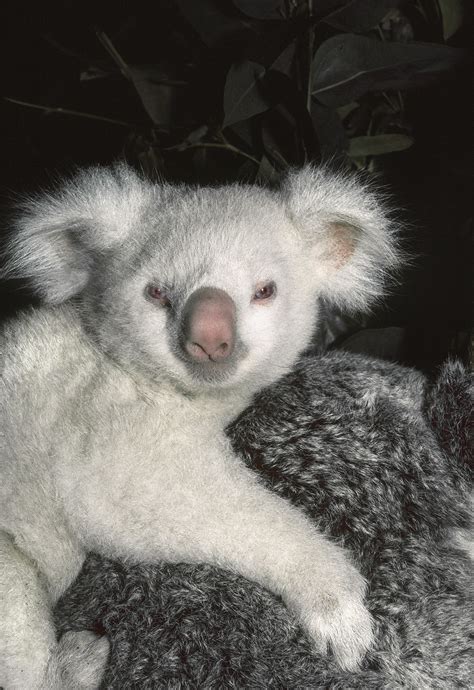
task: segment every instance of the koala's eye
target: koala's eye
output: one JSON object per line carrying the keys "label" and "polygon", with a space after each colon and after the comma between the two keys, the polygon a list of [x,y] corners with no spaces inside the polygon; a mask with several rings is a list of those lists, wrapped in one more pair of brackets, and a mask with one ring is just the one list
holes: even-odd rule
{"label": "koala's eye", "polygon": [[157,302],[163,306],[168,307],[171,303],[166,291],[162,288],[154,284],[148,284],[145,291],[147,296],[152,300]]}
{"label": "koala's eye", "polygon": [[262,302],[268,300],[276,294],[276,284],[272,281],[264,284],[257,288],[253,296],[252,301],[255,302]]}

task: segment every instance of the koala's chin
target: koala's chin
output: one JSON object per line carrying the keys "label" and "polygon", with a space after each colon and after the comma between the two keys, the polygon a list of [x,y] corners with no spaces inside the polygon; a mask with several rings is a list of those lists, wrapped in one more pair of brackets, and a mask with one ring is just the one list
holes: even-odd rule
{"label": "koala's chin", "polygon": [[179,365],[174,372],[169,371],[164,375],[170,384],[185,395],[197,398],[220,401],[225,407],[229,406],[230,412],[229,420],[244,409],[251,399],[255,391],[261,388],[258,381],[258,377],[244,368],[245,357],[225,364],[211,363],[205,365],[201,364],[185,363],[183,370]]}
{"label": "koala's chin", "polygon": [[234,352],[231,357],[222,361],[214,361],[210,358],[203,361],[195,361],[183,355],[180,359],[184,364],[190,381],[192,382],[193,387],[204,388],[208,390],[227,388],[237,384],[242,380],[242,364],[246,356],[244,353],[240,354]]}
{"label": "koala's chin", "polygon": [[187,368],[192,379],[200,388],[204,387],[210,389],[227,387],[240,380],[238,374],[239,370],[237,361],[222,363],[215,363],[211,361],[203,364],[190,362],[186,364]]}

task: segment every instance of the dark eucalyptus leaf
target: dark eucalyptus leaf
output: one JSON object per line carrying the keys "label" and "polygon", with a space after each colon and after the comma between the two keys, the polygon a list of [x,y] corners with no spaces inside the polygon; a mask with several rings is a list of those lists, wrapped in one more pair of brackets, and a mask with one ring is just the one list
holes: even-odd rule
{"label": "dark eucalyptus leaf", "polygon": [[337,111],[314,100],[313,98],[311,106],[311,116],[316,134],[318,138],[321,152],[321,157],[324,161],[330,159],[336,162],[343,162],[346,158],[346,152],[348,144],[346,133],[340,117]]}
{"label": "dark eucalyptus leaf", "polygon": [[342,123],[354,110],[356,110],[359,106],[358,102],[354,101],[347,104],[345,104],[337,108],[337,112],[339,117]]}
{"label": "dark eucalyptus leaf", "polygon": [[95,65],[90,65],[87,69],[83,70],[80,74],[80,81],[84,82],[87,81],[91,81],[99,79],[107,78],[111,76],[111,72],[102,69],[102,68],[94,66]]}
{"label": "dark eucalyptus leaf", "polygon": [[295,145],[296,150],[301,147],[305,160],[319,160],[320,156],[319,143],[310,114],[307,109],[305,96],[297,87],[294,80],[279,71],[269,69],[261,81],[263,93],[273,106],[278,106],[282,112],[292,123],[294,132],[298,137],[300,146]]}
{"label": "dark eucalyptus leaf", "polygon": [[318,21],[324,19],[331,14],[336,11],[344,7],[350,3],[355,0],[315,0],[312,4],[312,17]]}
{"label": "dark eucalyptus leaf", "polygon": [[317,351],[324,352],[331,348],[338,348],[340,343],[343,343],[350,335],[355,333],[366,327],[368,320],[366,315],[350,315],[345,311],[336,307],[322,298],[319,303],[320,311],[320,315],[318,327],[313,337],[313,344]]}
{"label": "dark eucalyptus leaf", "polygon": [[297,50],[297,39],[291,41],[287,46],[271,65],[271,69],[278,71],[290,77],[292,73],[293,65]]}
{"label": "dark eucalyptus leaf", "polygon": [[175,0],[181,13],[209,47],[221,41],[228,40],[230,36],[243,35],[250,35],[258,33],[258,22],[244,16],[233,10],[232,4],[217,0]]}
{"label": "dark eucalyptus leaf", "polygon": [[413,138],[405,134],[393,133],[381,134],[370,136],[362,136],[349,139],[348,154],[351,158],[358,158],[366,156],[375,156],[405,150],[411,147],[413,143]]}
{"label": "dark eucalyptus leaf", "polygon": [[259,182],[263,182],[269,184],[276,183],[280,177],[279,173],[276,169],[272,164],[265,154],[264,154],[261,159],[260,165],[258,169],[256,178]]}
{"label": "dark eucalyptus leaf", "polygon": [[338,344],[338,349],[393,361],[403,361],[406,333],[405,329],[397,327],[388,327],[386,328],[369,328],[363,329],[351,335]]}
{"label": "dark eucalyptus leaf", "polygon": [[[296,157],[296,148],[287,133],[281,126],[275,127],[273,120],[270,123],[266,122],[267,116],[265,116],[261,131],[261,137],[265,156],[276,171],[284,171],[290,166],[299,164],[300,162]],[[276,113],[268,113],[273,116],[271,120],[276,119]],[[293,157],[289,156],[293,153]]]}
{"label": "dark eucalyptus leaf", "polygon": [[154,124],[167,126],[173,121],[178,111],[184,88],[186,84],[174,78],[160,64],[154,65],[129,66],[128,70],[135,88],[147,113]]}
{"label": "dark eucalyptus leaf", "polygon": [[338,29],[345,31],[355,31],[364,32],[369,30],[374,27],[382,21],[390,9],[396,8],[401,2],[401,0],[352,0],[334,12],[324,18],[325,22]]}
{"label": "dark eucalyptus leaf", "polygon": [[193,144],[200,142],[208,135],[209,131],[209,127],[206,125],[202,125],[197,128],[191,131],[187,136],[185,142],[186,145]]}
{"label": "dark eucalyptus leaf", "polygon": [[440,73],[451,68],[463,58],[463,52],[443,45],[424,43],[391,43],[352,34],[342,34],[333,37],[324,42],[317,51],[313,63],[313,93],[319,101],[329,106],[336,107],[357,99],[365,93],[376,90],[405,89],[425,83]]}
{"label": "dark eucalyptus leaf", "polygon": [[437,0],[442,17],[443,27],[443,36],[446,41],[448,39],[457,32],[462,25],[465,17],[468,13],[467,4],[461,0]]}
{"label": "dark eucalyptus leaf", "polygon": [[246,60],[260,64],[267,69],[271,69],[276,61],[280,61],[278,68],[285,73],[289,70],[288,66],[294,57],[295,49],[295,40],[301,31],[301,22],[291,21],[280,21],[264,22],[248,19],[248,23],[252,25],[252,30],[243,28],[225,37],[218,47],[219,53],[215,53],[219,60],[228,59],[230,63]]}
{"label": "dark eucalyptus leaf", "polygon": [[229,128],[227,130],[226,134],[228,138],[236,137],[236,144],[240,147],[242,146],[248,150],[256,152],[258,157],[258,147],[257,138],[255,134],[255,129],[252,125],[252,121],[248,120],[244,120],[235,123]]}
{"label": "dark eucalyptus leaf", "polygon": [[266,20],[277,19],[281,19],[284,15],[282,7],[283,3],[283,0],[233,0],[233,4],[242,12],[246,15],[253,18]]}
{"label": "dark eucalyptus leaf", "polygon": [[198,179],[205,179],[205,175],[206,176],[210,174],[211,167],[209,159],[210,150],[204,147],[195,149],[192,153],[192,163],[197,180]]}
{"label": "dark eucalyptus leaf", "polygon": [[255,182],[257,175],[257,166],[253,161],[245,160],[239,156],[240,160],[244,160],[244,162],[239,165],[236,163],[232,170],[232,175],[227,178],[230,181],[235,181],[237,180],[241,182],[251,184]]}
{"label": "dark eucalyptus leaf", "polygon": [[[224,122],[222,126],[226,127],[236,122],[242,121],[267,110],[270,104],[262,91],[262,79],[266,72],[265,68],[259,63],[248,60],[232,65],[228,73],[224,89]],[[270,70],[275,70],[289,77],[291,74],[293,62],[295,58],[297,47],[295,39],[287,45],[270,66]]]}
{"label": "dark eucalyptus leaf", "polygon": [[224,89],[224,119],[223,126],[226,127],[232,124],[249,118],[259,113],[266,111],[269,107],[269,103],[262,93],[261,87],[259,83],[265,73],[264,67],[260,64],[249,61],[244,61],[238,64],[233,64],[228,72]]}

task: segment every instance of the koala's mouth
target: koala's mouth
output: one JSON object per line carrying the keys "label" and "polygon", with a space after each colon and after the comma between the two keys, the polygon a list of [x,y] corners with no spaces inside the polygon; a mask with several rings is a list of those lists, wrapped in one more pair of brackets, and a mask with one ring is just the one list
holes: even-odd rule
{"label": "koala's mouth", "polygon": [[234,354],[232,358],[221,361],[214,361],[210,356],[208,359],[198,362],[181,353],[180,358],[185,365],[187,370],[192,378],[197,382],[209,385],[209,384],[219,386],[229,381],[237,373],[239,362],[241,358]]}
{"label": "koala's mouth", "polygon": [[177,343],[175,340],[173,350],[175,355],[185,367],[190,377],[195,383],[210,386],[219,387],[230,383],[238,374],[239,367],[241,363],[245,358],[248,350],[239,338],[235,343],[232,354],[224,358],[214,358],[210,355],[197,359],[183,346],[179,339]]}

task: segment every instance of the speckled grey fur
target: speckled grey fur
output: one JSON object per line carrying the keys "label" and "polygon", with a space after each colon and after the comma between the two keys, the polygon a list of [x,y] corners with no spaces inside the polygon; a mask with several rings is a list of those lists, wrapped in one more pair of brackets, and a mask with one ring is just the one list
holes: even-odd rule
{"label": "speckled grey fur", "polygon": [[472,668],[470,566],[466,553],[456,546],[452,530],[468,525],[467,506],[472,458],[472,383],[460,364],[447,363],[433,386],[427,383],[421,374],[384,362],[335,351],[319,358],[304,358],[294,372],[259,395],[255,403],[228,429],[236,450],[270,488],[297,504],[321,529],[351,551],[369,582],[368,606],[376,622],[376,644],[356,674],[344,672],[329,658],[317,657],[295,619],[275,596],[240,576],[205,565],[130,566],[90,555],[78,580],[61,600],[55,612],[59,631],[87,628],[106,631],[112,643],[110,662],[103,681],[103,688],[238,689],[288,688],[299,690],[314,688],[469,688]]}

